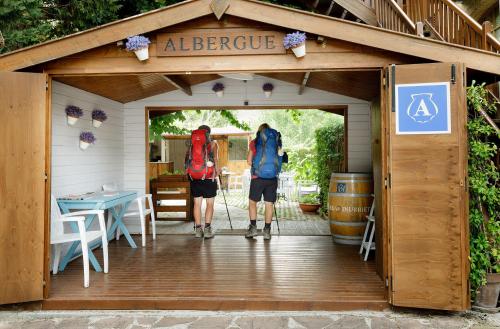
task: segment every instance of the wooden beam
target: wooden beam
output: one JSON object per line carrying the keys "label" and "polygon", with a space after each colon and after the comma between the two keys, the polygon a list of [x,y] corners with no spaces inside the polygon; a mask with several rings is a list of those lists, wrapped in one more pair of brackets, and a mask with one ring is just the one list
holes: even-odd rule
{"label": "wooden beam", "polygon": [[211,14],[212,12],[209,5],[211,0],[189,0],[174,5],[110,23],[87,30],[65,37],[4,54],[0,58],[0,71],[13,71],[38,64],[101,46],[110,43],[114,43],[131,35],[141,34],[160,29]]}
{"label": "wooden beam", "polygon": [[347,69],[352,70],[363,69],[379,69],[391,64],[415,63],[419,62],[411,57],[385,52],[367,52],[309,53],[299,61],[292,55],[270,55],[210,56],[210,64],[197,57],[150,57],[146,66],[133,57],[71,58],[66,58],[49,63],[43,67],[47,73],[57,75],[108,75],[148,73],[153,72],[167,74],[184,74],[238,72],[251,72],[255,73],[264,72],[290,71],[301,72],[314,70],[319,71],[330,71],[338,69]]}
{"label": "wooden beam", "polygon": [[180,77],[179,76],[167,75],[161,75],[163,79],[164,79],[178,89],[182,91],[186,94],[190,96],[194,95],[193,94],[190,85],[186,82]]}
{"label": "wooden beam", "polygon": [[292,29],[296,29],[299,24],[302,31],[341,40],[392,51],[440,62],[463,62],[469,68],[491,73],[500,74],[500,55],[471,48],[428,39],[423,39],[417,36],[387,30],[363,24],[359,24],[322,15],[302,11],[253,0],[232,0],[232,4],[228,9],[227,14],[261,22],[280,26]]}
{"label": "wooden beam", "polygon": [[[375,12],[373,9],[367,6],[363,2],[356,0],[357,1],[349,0],[336,0],[335,2],[343,8],[369,25],[376,26],[377,24],[377,20]],[[344,18],[345,17],[345,10],[343,14]]]}
{"label": "wooden beam", "polygon": [[300,95],[302,95],[304,91],[306,86],[309,79],[309,77],[311,73],[310,71],[306,72],[305,72],[303,77],[302,82],[299,88],[298,93]]}
{"label": "wooden beam", "polygon": [[333,0],[330,3],[330,4],[328,8],[325,13],[326,16],[330,16],[331,13],[334,5],[335,3],[335,1]]}

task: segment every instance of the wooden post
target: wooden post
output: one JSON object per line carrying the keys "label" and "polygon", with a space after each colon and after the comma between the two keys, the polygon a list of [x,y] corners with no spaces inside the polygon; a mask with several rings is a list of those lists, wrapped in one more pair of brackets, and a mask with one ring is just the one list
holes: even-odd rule
{"label": "wooden post", "polygon": [[489,50],[488,43],[488,33],[491,33],[492,29],[492,25],[489,21],[485,21],[482,25],[482,45],[484,50]]}
{"label": "wooden post", "polygon": [[417,22],[416,23],[416,35],[420,37],[424,37],[424,26],[423,22],[419,22],[421,21]]}

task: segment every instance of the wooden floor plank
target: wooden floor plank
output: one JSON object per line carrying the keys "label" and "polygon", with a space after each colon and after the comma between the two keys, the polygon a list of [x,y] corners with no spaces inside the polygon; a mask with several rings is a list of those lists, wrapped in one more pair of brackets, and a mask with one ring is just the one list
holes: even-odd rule
{"label": "wooden floor plank", "polygon": [[[374,261],[363,262],[359,256],[356,247],[335,245],[329,236],[274,236],[270,242],[260,239],[248,240],[240,236],[218,236],[214,239],[206,241],[183,235],[158,235],[156,242],[149,239],[145,248],[131,249],[125,240],[112,242],[109,247],[110,269],[108,274],[91,272],[90,287],[86,289],[82,286],[83,273],[81,260],[77,260],[68,265],[65,271],[52,276],[50,296],[43,304],[43,309],[189,309],[212,310],[260,309],[275,310],[327,310],[382,309],[388,306],[385,298],[383,281],[376,275]],[[94,252],[101,262],[101,250]]]}

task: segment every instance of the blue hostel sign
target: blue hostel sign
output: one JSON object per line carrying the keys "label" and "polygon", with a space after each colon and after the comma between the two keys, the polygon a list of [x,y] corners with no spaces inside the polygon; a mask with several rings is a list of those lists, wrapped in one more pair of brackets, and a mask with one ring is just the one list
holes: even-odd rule
{"label": "blue hostel sign", "polygon": [[450,87],[449,82],[437,82],[435,83],[405,84],[399,84],[395,86],[396,134],[451,134]]}

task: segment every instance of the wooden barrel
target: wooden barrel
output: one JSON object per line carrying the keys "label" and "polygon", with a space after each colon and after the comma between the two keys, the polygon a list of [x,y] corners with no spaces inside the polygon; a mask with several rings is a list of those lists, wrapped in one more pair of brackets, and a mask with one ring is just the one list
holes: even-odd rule
{"label": "wooden barrel", "polygon": [[364,232],[367,220],[365,216],[369,214],[372,200],[373,184],[371,174],[367,173],[332,173],[329,188],[328,211],[331,231],[334,241],[341,244],[347,244],[360,245]]}

